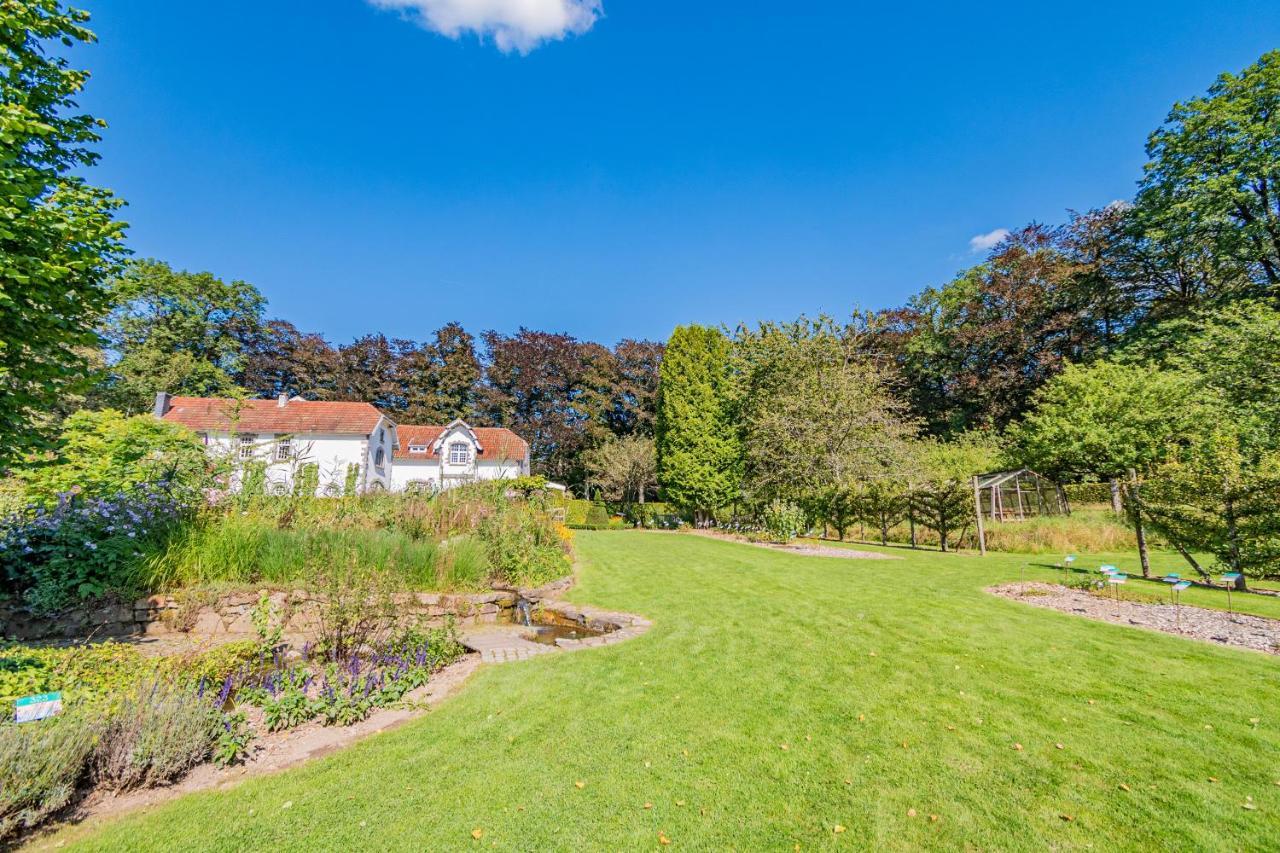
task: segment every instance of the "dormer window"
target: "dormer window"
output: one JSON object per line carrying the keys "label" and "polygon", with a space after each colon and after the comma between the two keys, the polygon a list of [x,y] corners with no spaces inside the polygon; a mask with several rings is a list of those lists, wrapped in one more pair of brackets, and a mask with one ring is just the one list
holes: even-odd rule
{"label": "dormer window", "polygon": [[469,463],[471,459],[470,449],[469,445],[464,442],[456,442],[449,445],[449,460],[450,464],[459,465],[464,465]]}
{"label": "dormer window", "polygon": [[428,448],[427,445],[421,444],[409,444],[409,452],[413,454],[424,454],[428,452]]}

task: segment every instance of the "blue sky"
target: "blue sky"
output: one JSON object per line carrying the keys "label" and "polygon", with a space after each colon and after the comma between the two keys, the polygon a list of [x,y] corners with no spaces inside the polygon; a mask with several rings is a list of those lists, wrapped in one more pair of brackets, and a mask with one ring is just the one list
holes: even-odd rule
{"label": "blue sky", "polygon": [[135,253],[255,283],[270,300],[270,312],[341,343],[369,331],[420,339],[452,319],[475,331],[529,326],[609,342],[625,337],[664,339],[679,322],[732,323],[892,306],[976,261],[971,237],[1130,197],[1144,160],[1143,143],[1176,99],[1198,95],[1222,70],[1238,70],[1280,43],[1276,2],[1113,2],[1080,6],[637,0],[535,0],[525,20],[503,15],[513,0],[342,0],[198,3],[86,0],[100,42],[73,54],[94,73],[82,104],[110,123],[94,179],[125,197]]}

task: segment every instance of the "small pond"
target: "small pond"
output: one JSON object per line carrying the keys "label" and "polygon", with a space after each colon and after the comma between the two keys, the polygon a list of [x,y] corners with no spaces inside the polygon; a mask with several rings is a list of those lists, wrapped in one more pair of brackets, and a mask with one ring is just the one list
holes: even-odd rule
{"label": "small pond", "polygon": [[558,639],[571,639],[575,640],[599,636],[605,632],[593,630],[579,626],[533,624],[526,627],[524,636],[531,641],[548,645],[555,645]]}

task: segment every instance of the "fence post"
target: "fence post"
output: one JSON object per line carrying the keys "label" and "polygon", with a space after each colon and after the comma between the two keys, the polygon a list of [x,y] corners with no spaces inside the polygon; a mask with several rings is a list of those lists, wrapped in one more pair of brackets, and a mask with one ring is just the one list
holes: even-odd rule
{"label": "fence post", "polygon": [[981,556],[986,556],[985,531],[981,503],[979,483],[979,477],[975,475],[972,479],[973,489],[977,536]]}

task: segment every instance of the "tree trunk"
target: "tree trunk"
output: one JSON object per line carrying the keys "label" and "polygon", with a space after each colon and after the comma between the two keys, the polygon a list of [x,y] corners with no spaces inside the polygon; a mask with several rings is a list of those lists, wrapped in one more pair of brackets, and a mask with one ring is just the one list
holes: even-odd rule
{"label": "tree trunk", "polygon": [[1234,587],[1239,590],[1246,590],[1246,584],[1241,562],[1239,541],[1238,520],[1229,484],[1224,484],[1224,517],[1227,527],[1227,534],[1229,563],[1232,572],[1238,573],[1239,577],[1234,582]]}
{"label": "tree trunk", "polygon": [[1110,479],[1111,502],[1113,511],[1117,516],[1122,514],[1123,510],[1121,498],[1121,488],[1119,480],[1115,478]]}
{"label": "tree trunk", "polygon": [[917,547],[917,539],[914,513],[912,509],[909,509],[908,514],[910,545],[913,550]]}
{"label": "tree trunk", "polygon": [[1150,577],[1149,557],[1142,516],[1138,476],[1135,469],[1129,469],[1129,475],[1131,492],[1129,501],[1139,552],[1142,575],[1145,579]]}
{"label": "tree trunk", "polygon": [[1206,581],[1211,581],[1212,577],[1195,559],[1184,547],[1174,542],[1174,547],[1179,553],[1198,574]]}

